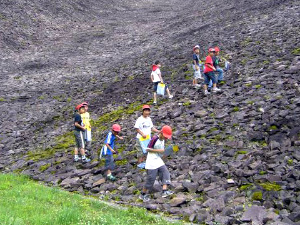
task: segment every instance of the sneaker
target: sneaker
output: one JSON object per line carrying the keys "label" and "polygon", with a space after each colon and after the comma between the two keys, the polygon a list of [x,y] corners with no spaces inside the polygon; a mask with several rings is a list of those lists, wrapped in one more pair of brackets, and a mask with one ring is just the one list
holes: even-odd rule
{"label": "sneaker", "polygon": [[84,158],[82,158],[82,162],[85,163],[92,161],[88,158],[86,157]]}
{"label": "sneaker", "polygon": [[193,87],[197,89],[201,87],[201,86],[202,85],[196,84],[192,86],[195,86]]}
{"label": "sneaker", "polygon": [[218,88],[213,88],[212,91],[213,93],[220,92],[222,90]]}
{"label": "sneaker", "polygon": [[147,202],[150,201],[150,196],[147,194],[142,195],[142,193],[139,197],[139,199],[143,200],[143,202]]}
{"label": "sneaker", "polygon": [[169,99],[172,99],[173,97],[173,95],[171,95],[170,94]]}
{"label": "sneaker", "polygon": [[204,94],[205,95],[209,95],[210,94],[207,89],[206,91],[205,89]]}
{"label": "sneaker", "polygon": [[156,105],[157,103],[158,102],[153,102],[153,105]]}
{"label": "sneaker", "polygon": [[175,194],[171,191],[167,190],[168,191],[163,191],[162,197],[165,198],[169,196]]}
{"label": "sneaker", "polygon": [[108,175],[107,178],[108,179],[112,181],[115,181],[116,179],[117,178],[112,175]]}
{"label": "sneaker", "polygon": [[74,157],[74,162],[78,162],[79,161],[79,157],[77,156],[78,157]]}

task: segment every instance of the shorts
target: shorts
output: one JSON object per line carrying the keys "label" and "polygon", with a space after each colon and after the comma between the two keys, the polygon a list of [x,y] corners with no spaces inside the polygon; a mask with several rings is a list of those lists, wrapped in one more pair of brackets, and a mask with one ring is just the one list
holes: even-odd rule
{"label": "shorts", "polygon": [[164,186],[166,184],[171,185],[170,174],[166,166],[167,165],[164,165],[156,169],[148,169],[147,171],[147,175],[145,187],[148,190],[152,189],[157,176],[158,174],[160,180]]}
{"label": "shorts", "polygon": [[84,134],[84,138],[86,142],[88,142],[92,141],[92,134],[91,130],[85,130]]}
{"label": "shorts", "polygon": [[84,140],[84,136],[83,132],[84,133],[83,131],[79,131],[75,130],[74,133],[76,145],[76,148],[80,149],[84,149],[85,147]]}
{"label": "shorts", "polygon": [[201,74],[200,67],[202,66],[198,65],[199,66],[199,70],[196,70],[195,65],[193,65],[194,75],[194,79],[201,79]]}
{"label": "shorts", "polygon": [[137,139],[136,138],[135,149],[137,152],[137,158],[141,158],[146,156],[147,155],[143,153],[143,150],[141,144],[140,146],[140,141]]}
{"label": "shorts", "polygon": [[[157,90],[158,84],[162,82],[153,82],[153,90],[156,94]],[[165,88],[166,89],[169,87],[166,85]]]}
{"label": "shorts", "polygon": [[215,84],[217,83],[214,72],[207,72],[209,73],[204,73],[204,84],[209,85],[210,80],[212,80],[212,83]]}
{"label": "shorts", "polygon": [[105,155],[105,170],[114,170],[115,166],[113,155]]}

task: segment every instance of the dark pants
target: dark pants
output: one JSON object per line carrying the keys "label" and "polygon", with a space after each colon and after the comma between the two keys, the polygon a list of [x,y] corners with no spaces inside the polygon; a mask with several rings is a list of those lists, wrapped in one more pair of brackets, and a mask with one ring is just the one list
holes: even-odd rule
{"label": "dark pants", "polygon": [[163,185],[166,184],[171,184],[170,178],[170,174],[166,166],[164,165],[156,169],[148,169],[147,172],[147,177],[145,187],[148,190],[152,189],[157,176],[157,175],[159,176],[159,180],[161,181]]}

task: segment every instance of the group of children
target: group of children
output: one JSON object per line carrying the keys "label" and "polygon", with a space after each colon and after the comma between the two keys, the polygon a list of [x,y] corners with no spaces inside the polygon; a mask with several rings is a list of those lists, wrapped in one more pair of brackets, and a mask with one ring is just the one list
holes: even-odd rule
{"label": "group of children", "polygon": [[[172,192],[168,190],[168,186],[171,184],[169,172],[162,158],[165,150],[164,144],[166,139],[171,139],[172,135],[172,127],[165,125],[160,131],[154,127],[150,116],[151,110],[149,105],[144,105],[142,108],[142,115],[137,120],[134,126],[137,132],[136,141],[136,148],[138,161],[138,165],[145,164],[139,168],[147,169],[147,178],[143,189],[139,198],[146,202],[150,200],[149,191],[152,189],[157,176],[159,176],[163,186],[163,190],[162,197],[166,197],[173,194]],[[80,151],[82,163],[90,162],[90,159],[86,157],[86,151],[85,146],[90,146],[91,138],[91,132],[90,117],[88,111],[88,103],[84,102],[76,107],[76,112],[74,116],[74,134],[76,142],[74,161],[78,162],[80,159],[78,155]],[[112,175],[112,171],[114,170],[115,166],[113,154],[119,154],[115,148],[115,139],[124,140],[119,134],[121,131],[121,126],[118,124],[113,124],[111,129],[106,136],[100,155],[100,158],[105,157],[105,164],[106,176],[108,180],[115,181],[116,177]],[[151,138],[151,132],[157,133]]]}
{"label": "group of children", "polygon": [[208,53],[208,55],[205,60],[204,66],[202,65],[199,54],[200,54],[200,47],[201,46],[197,45],[193,47],[193,64],[194,74],[193,85],[197,88],[201,86],[198,83],[198,79],[202,79],[201,73],[201,69],[203,71],[204,83],[204,94],[207,95],[209,94],[208,88],[212,88],[212,92],[219,92],[222,90],[217,87],[217,84],[222,84],[223,82],[223,77],[224,71],[221,67],[220,63],[224,63],[225,70],[226,72],[229,68],[230,63],[225,59],[221,59],[220,56],[220,51],[219,47],[209,48]]}
{"label": "group of children", "polygon": [[[140,198],[144,201],[149,201],[150,197],[149,192],[153,187],[156,177],[159,176],[163,186],[163,192],[162,197],[166,197],[173,194],[167,187],[171,184],[169,172],[163,160],[165,149],[164,145],[166,140],[172,138],[172,130],[170,126],[163,126],[161,130],[155,128],[150,117],[151,110],[149,105],[142,106],[142,115],[136,121],[134,127],[137,133],[135,147],[137,154],[138,167],[147,170],[147,177],[144,187],[141,192]],[[222,83],[224,70],[220,66],[220,62],[225,62],[225,72],[228,68],[229,62],[219,57],[220,48],[209,48],[208,55],[205,60],[204,66],[202,65],[199,54],[200,50],[199,44],[193,47],[193,62],[194,76],[193,83],[194,87],[201,87],[198,83],[198,79],[202,79],[201,72],[203,70],[204,84],[204,94],[209,95],[208,88],[212,88],[212,92],[219,92],[220,90],[216,85]],[[74,134],[76,142],[74,161],[76,162],[80,160],[77,152],[80,152],[82,162],[88,162],[91,160],[85,156],[90,150],[92,136],[91,131],[90,116],[88,112],[88,103],[84,102],[76,107],[74,127]],[[123,137],[119,136],[122,127],[118,124],[114,124],[106,136],[99,158],[105,157],[106,178],[113,181],[117,178],[111,174],[115,167],[113,154],[118,153],[115,147],[115,139],[123,140]],[[157,94],[159,86],[163,85],[164,91],[166,91],[170,99],[173,98],[168,87],[164,82],[160,71],[161,63],[157,60],[152,66],[151,79],[153,83],[153,93],[154,105],[157,104]],[[152,138],[151,135],[152,132],[156,133]],[[218,76],[214,73],[218,72]]]}

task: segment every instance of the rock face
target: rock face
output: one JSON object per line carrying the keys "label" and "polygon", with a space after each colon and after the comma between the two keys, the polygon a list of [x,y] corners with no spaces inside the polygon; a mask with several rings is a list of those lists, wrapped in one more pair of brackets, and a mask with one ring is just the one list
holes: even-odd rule
{"label": "rock face", "polygon": [[[299,74],[300,62],[299,35],[299,1],[267,0],[258,2],[253,0],[233,0],[201,2],[201,11],[192,0],[146,1],[74,1],[64,0],[27,2],[20,0],[0,4],[0,64],[2,84],[0,88],[0,103],[2,112],[0,119],[0,171],[23,173],[48,184],[117,202],[136,205],[152,210],[164,211],[198,223],[217,224],[300,224],[300,219],[300,123],[300,99]],[[162,71],[164,79],[169,85],[174,98],[159,97],[159,105],[152,108],[152,117],[156,128],[168,124],[175,129],[171,144],[176,151],[165,163],[169,169],[175,194],[170,198],[161,198],[161,185],[156,181],[150,203],[139,202],[138,198],[147,174],[137,168],[134,148],[135,132],[132,125],[140,114],[141,105],[152,100],[152,85],[149,78],[151,65],[157,58],[163,63]],[[202,59],[210,46],[220,45],[222,55],[232,62],[232,69],[224,74],[226,83],[221,86],[222,93],[204,96],[201,90],[192,88],[191,49],[194,44],[200,44]],[[74,146],[72,131],[74,106],[84,100],[89,101],[93,124],[92,162],[86,164],[74,163],[72,153]],[[125,139],[117,144],[119,153],[115,159],[117,167],[114,173],[118,179],[114,182],[104,180],[104,160],[98,160],[98,154],[108,129],[113,122],[121,123]]]}

